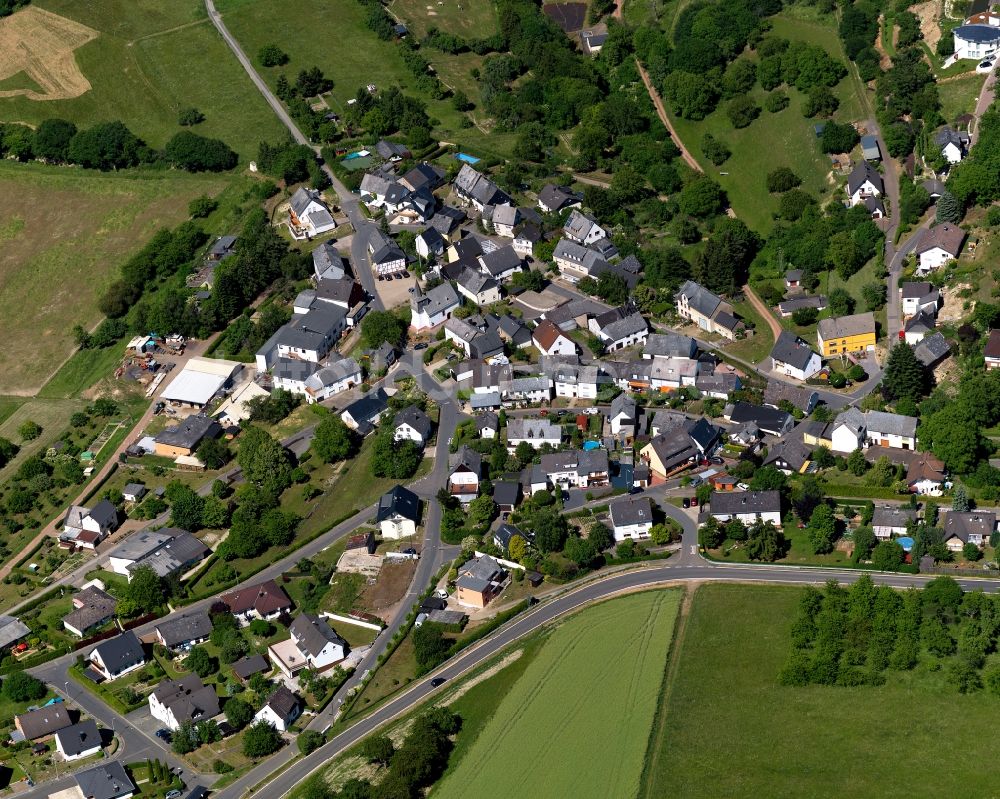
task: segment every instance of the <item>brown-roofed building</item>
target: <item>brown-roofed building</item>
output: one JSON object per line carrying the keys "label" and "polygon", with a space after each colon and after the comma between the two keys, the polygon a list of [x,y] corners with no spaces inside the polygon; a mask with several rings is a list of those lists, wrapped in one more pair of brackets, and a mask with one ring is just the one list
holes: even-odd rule
{"label": "brown-roofed building", "polygon": [[987,370],[1000,369],[1000,330],[991,330],[989,337],[984,349],[985,364]]}
{"label": "brown-roofed building", "polygon": [[248,623],[255,619],[276,619],[280,614],[292,611],[292,601],[273,579],[266,582],[222,594],[220,599],[240,621]]}
{"label": "brown-roofed building", "polygon": [[532,337],[533,344],[543,355],[575,355],[577,351],[575,343],[567,336],[550,320],[542,320],[533,332]]}
{"label": "brown-roofed building", "polygon": [[29,741],[35,741],[52,735],[59,730],[72,726],[73,722],[70,717],[64,702],[49,705],[15,716],[14,723],[17,730]]}

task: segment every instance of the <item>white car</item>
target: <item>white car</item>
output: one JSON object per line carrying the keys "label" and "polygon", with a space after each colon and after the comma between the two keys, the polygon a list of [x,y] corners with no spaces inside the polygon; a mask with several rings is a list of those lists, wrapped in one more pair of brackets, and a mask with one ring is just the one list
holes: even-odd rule
{"label": "white car", "polygon": [[742,483],[737,483],[737,488],[743,491],[749,491],[750,489],[749,485],[741,482]]}

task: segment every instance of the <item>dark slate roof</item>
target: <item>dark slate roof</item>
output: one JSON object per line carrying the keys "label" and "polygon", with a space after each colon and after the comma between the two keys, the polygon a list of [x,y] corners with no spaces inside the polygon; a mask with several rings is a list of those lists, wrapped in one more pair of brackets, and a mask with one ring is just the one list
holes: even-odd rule
{"label": "dark slate roof", "polygon": [[774,490],[766,491],[726,492],[713,492],[710,499],[711,512],[721,514],[733,514],[760,513],[780,511],[781,505],[781,496],[780,491]]}
{"label": "dark slate roof", "polygon": [[735,403],[729,419],[734,423],[740,423],[750,421],[755,422],[762,431],[776,433],[782,432],[790,426],[792,418],[787,412],[769,407],[751,405],[742,401]]}
{"label": "dark slate roof", "polygon": [[272,579],[259,584],[249,586],[225,593],[220,596],[220,601],[227,605],[233,614],[242,614],[254,608],[261,615],[269,615],[284,609],[291,609],[292,603],[280,586]]}
{"label": "dark slate roof", "polygon": [[73,724],[65,703],[57,703],[48,705],[20,714],[16,717],[19,726],[25,737],[30,741],[50,735],[59,730],[67,728]]}
{"label": "dark slate roof", "polygon": [[114,799],[134,793],[135,787],[121,763],[117,761],[108,761],[94,768],[76,773],[74,777],[83,796],[87,799]]}
{"label": "dark slate roof", "polygon": [[854,194],[866,181],[870,181],[880,194],[884,194],[884,183],[882,177],[877,170],[868,161],[861,161],[853,169],[848,178],[848,189],[850,194]]}
{"label": "dark slate roof", "polygon": [[305,654],[314,657],[318,656],[327,644],[332,643],[347,649],[347,644],[330,626],[325,618],[320,618],[311,614],[301,613],[292,623],[289,627],[290,634],[295,638],[297,647]]}
{"label": "dark slate roof", "polygon": [[480,257],[480,262],[482,266],[491,276],[496,277],[508,271],[513,270],[520,269],[522,264],[521,257],[511,246],[505,246],[485,254]]}
{"label": "dark slate roof", "polygon": [[538,195],[539,202],[552,211],[557,211],[562,209],[565,205],[580,202],[582,198],[575,194],[568,187],[552,184],[546,184],[540,191]]}
{"label": "dark slate roof", "polygon": [[493,499],[496,504],[502,506],[516,506],[520,497],[520,492],[521,488],[519,482],[507,481],[498,481],[493,484]]}
{"label": "dark slate roof", "polygon": [[721,302],[721,298],[696,282],[687,280],[680,288],[675,297],[686,296],[689,306],[704,316],[711,318],[718,308]]}
{"label": "dark slate roof", "polygon": [[904,282],[901,287],[901,299],[921,299],[928,298],[932,295],[938,292],[930,282]]}
{"label": "dark slate roof", "polygon": [[797,386],[777,380],[769,380],[764,393],[764,404],[777,408],[782,399],[791,403],[793,407],[806,412],[818,394],[815,390],[802,386]]}
{"label": "dark slate roof", "polygon": [[348,405],[346,410],[356,422],[371,421],[375,419],[388,409],[387,396],[381,386]]}
{"label": "dark slate roof", "polygon": [[74,603],[81,605],[66,615],[64,621],[77,630],[83,632],[109,619],[114,616],[117,603],[115,599],[105,592],[95,587],[91,586],[74,596]]}
{"label": "dark slate roof", "polygon": [[195,612],[170,619],[159,624],[155,628],[162,638],[165,645],[169,648],[208,637],[212,631],[212,624],[206,612]]}
{"label": "dark slate roof", "polygon": [[816,354],[807,342],[790,331],[783,330],[776,341],[771,352],[771,359],[784,363],[801,370],[805,369]]}
{"label": "dark slate roof", "polygon": [[407,424],[419,433],[425,441],[430,437],[432,430],[432,422],[425,412],[415,405],[405,407],[399,411],[394,418],[393,427],[397,428],[403,424]]}
{"label": "dark slate roof", "polygon": [[232,669],[235,675],[241,679],[245,680],[257,673],[264,673],[269,672],[272,668],[268,660],[259,654],[254,654],[243,658],[232,664]]}
{"label": "dark slate roof", "polygon": [[54,734],[63,752],[69,757],[77,756],[84,752],[101,745],[101,738],[96,723],[93,719],[87,719],[58,731]]}
{"label": "dark slate roof", "polygon": [[616,527],[647,523],[652,523],[653,519],[652,503],[649,497],[632,497],[626,495],[611,502],[609,508],[612,525]]}
{"label": "dark slate roof", "polygon": [[398,484],[392,489],[381,496],[379,500],[376,521],[380,522],[391,517],[398,515],[416,522],[420,521],[420,501],[418,496],[408,489]]}
{"label": "dark slate roof", "polygon": [[131,666],[144,662],[144,653],[141,644],[133,631],[129,630],[113,638],[103,641],[93,648],[92,653],[98,653],[102,661],[112,673],[119,672]]}
{"label": "dark slate roof", "polygon": [[961,251],[961,247],[966,235],[965,231],[958,226],[947,223],[940,223],[925,231],[918,243],[914,251],[918,255],[939,247],[952,256],[957,257]]}
{"label": "dark slate roof", "polygon": [[478,476],[482,476],[482,455],[464,444],[458,451],[454,459],[453,473],[460,469],[470,471]]}
{"label": "dark slate roof", "polygon": [[643,351],[644,355],[652,356],[692,358],[697,350],[697,345],[694,339],[677,333],[651,333],[647,338]]}
{"label": "dark slate roof", "polygon": [[872,522],[872,527],[893,527],[906,528],[909,522],[916,521],[916,511],[910,508],[899,506],[876,506],[873,511]]}
{"label": "dark slate roof", "polygon": [[179,424],[165,429],[156,436],[156,442],[165,445],[194,449],[205,438],[213,438],[221,434],[222,429],[218,422],[202,414],[196,414],[190,416]]}
{"label": "dark slate roof", "polygon": [[176,720],[180,723],[188,721],[197,722],[209,719],[219,714],[220,710],[219,697],[213,686],[205,686],[197,675],[190,674],[177,681],[167,680],[161,681],[153,693],[161,703],[171,711]]}
{"label": "dark slate roof", "polygon": [[1000,30],[993,26],[986,24],[970,24],[957,27],[951,32],[956,36],[966,41],[979,44],[987,44],[1000,41]]}
{"label": "dark slate roof", "polygon": [[935,332],[924,337],[914,348],[914,353],[919,361],[926,367],[930,367],[945,357],[950,353],[950,346],[941,332]]}
{"label": "dark slate roof", "polygon": [[286,719],[290,718],[295,712],[299,706],[300,702],[299,698],[286,687],[282,685],[268,698],[266,705],[272,709],[279,717]]}

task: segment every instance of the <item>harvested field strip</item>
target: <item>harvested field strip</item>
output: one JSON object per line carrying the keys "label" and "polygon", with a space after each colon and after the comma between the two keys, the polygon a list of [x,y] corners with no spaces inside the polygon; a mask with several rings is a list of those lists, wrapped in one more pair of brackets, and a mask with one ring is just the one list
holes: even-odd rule
{"label": "harvested field strip", "polygon": [[642,761],[682,592],[668,590],[642,593],[612,600],[581,612],[557,628],[504,699],[469,750],[432,795],[436,798],[496,795],[572,796],[576,799],[635,796],[638,790]]}

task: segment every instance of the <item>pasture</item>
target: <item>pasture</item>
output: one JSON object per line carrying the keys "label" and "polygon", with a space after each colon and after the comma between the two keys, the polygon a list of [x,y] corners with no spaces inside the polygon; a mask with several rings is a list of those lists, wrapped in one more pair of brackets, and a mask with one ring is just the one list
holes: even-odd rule
{"label": "pasture", "polygon": [[[776,114],[762,109],[759,117],[746,128],[735,130],[725,112],[726,101],[721,101],[717,109],[701,122],[671,117],[678,134],[707,173],[725,189],[735,213],[755,230],[765,233],[773,226],[772,214],[778,210],[779,197],[768,194],[765,183],[767,173],[780,166],[789,166],[802,180],[802,189],[825,202],[836,188],[829,179],[830,161],[821,151],[812,126],[820,120],[806,118],[802,114],[805,96],[795,88],[782,88],[791,100],[789,106]],[[846,65],[847,61],[833,26],[787,16],[779,15],[773,19],[773,33],[791,40],[799,40],[822,46]],[[841,104],[834,118],[841,123],[860,120],[864,115],[854,84],[848,75],[833,90]],[[701,143],[706,132],[725,143],[733,153],[721,166],[715,166],[701,153]],[[761,107],[766,93],[758,85],[749,94]]]}
{"label": "pasture", "polygon": [[[228,178],[169,172],[108,174],[0,161],[0,341],[0,394],[35,395],[73,351],[72,327],[78,323],[89,329],[102,318],[95,305],[102,290],[115,277],[122,262],[145,243],[158,228],[177,224],[187,217],[187,204],[200,194],[216,195],[226,186]],[[74,380],[68,392],[62,384],[50,394],[54,397],[66,396],[87,387]],[[87,374],[92,357],[77,371]]]}
{"label": "pasture", "polygon": [[394,0],[387,6],[390,14],[405,22],[411,35],[419,39],[423,38],[431,27],[435,27],[444,32],[468,38],[485,38],[496,32],[498,23],[496,10],[492,0]]}
{"label": "pasture", "polygon": [[643,758],[682,593],[674,589],[636,594],[602,603],[576,614],[553,631],[542,648],[506,693],[487,723],[432,794],[438,799],[472,796],[572,796],[578,799],[634,796],[638,790]]}
{"label": "pasture", "polygon": [[85,4],[71,0],[42,0],[0,22],[0,120],[15,120],[34,125],[49,117],[63,117],[83,126],[119,119],[152,147],[161,147],[178,129],[178,112],[197,106],[207,117],[196,129],[199,134],[221,138],[246,160],[254,156],[260,138],[278,138],[284,130],[208,20],[201,0],[91,0]]}
{"label": "pasture", "polygon": [[935,658],[929,656],[912,672],[889,672],[887,684],[879,687],[781,687],[776,678],[790,651],[790,630],[801,594],[801,588],[717,585],[699,587],[676,650],[647,761],[640,799],[668,796],[677,799],[708,797],[790,797],[860,795],[886,797],[995,796],[996,776],[981,764],[991,762],[994,723],[1000,700],[984,692],[962,695],[946,684],[946,669],[935,670]]}

